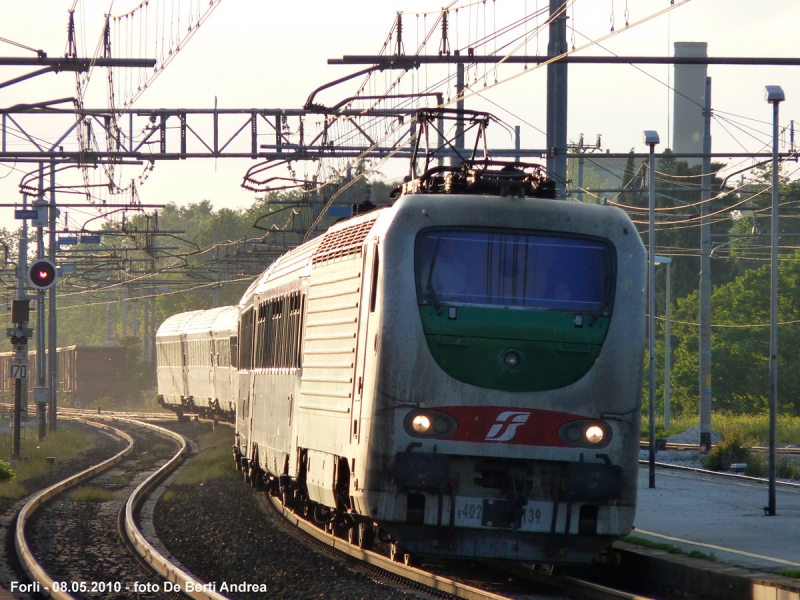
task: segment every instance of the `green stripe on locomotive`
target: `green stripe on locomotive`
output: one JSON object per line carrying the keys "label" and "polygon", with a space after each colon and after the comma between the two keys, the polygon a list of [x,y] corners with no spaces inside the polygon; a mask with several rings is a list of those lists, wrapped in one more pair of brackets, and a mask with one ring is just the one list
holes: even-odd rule
{"label": "green stripe on locomotive", "polygon": [[[607,333],[611,317],[562,311],[523,310],[498,307],[446,306],[419,305],[420,313],[427,344],[435,361],[447,374],[459,381],[479,387],[512,392],[545,391],[564,387],[575,382],[585,375],[596,361]],[[520,359],[515,366],[508,366],[506,358],[510,351],[516,353]],[[455,319],[451,318],[451,310],[455,308]],[[580,326],[575,325],[577,315]]]}

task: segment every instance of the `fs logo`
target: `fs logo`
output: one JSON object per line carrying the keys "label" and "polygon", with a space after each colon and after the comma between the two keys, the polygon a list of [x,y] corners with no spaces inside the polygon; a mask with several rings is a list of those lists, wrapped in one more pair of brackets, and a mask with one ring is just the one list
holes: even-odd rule
{"label": "fs logo", "polygon": [[517,428],[526,423],[531,413],[529,412],[506,411],[499,414],[496,421],[490,429],[484,441],[501,442],[510,441],[515,436]]}

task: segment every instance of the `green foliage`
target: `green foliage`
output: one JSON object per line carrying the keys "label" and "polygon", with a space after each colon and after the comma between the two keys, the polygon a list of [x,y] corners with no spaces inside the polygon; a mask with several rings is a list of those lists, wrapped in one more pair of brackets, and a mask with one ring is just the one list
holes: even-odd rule
{"label": "green foliage", "polygon": [[729,470],[732,463],[748,463],[751,459],[752,445],[746,441],[743,432],[739,429],[729,429],[723,433],[722,440],[713,446],[711,451],[706,455],[701,458],[701,462],[706,469],[721,471]]}
{"label": "green foliage", "polygon": [[716,556],[712,553],[710,554],[695,550],[687,552],[676,546],[669,544],[657,542],[638,536],[625,536],[622,541],[648,548],[665,551],[671,554],[680,554],[695,558],[713,561],[717,560]]}
{"label": "green foliage", "polygon": [[[715,411],[754,415],[765,414],[768,406],[769,346],[769,264],[749,270],[730,282],[715,288],[712,297],[712,371],[713,407]],[[779,318],[779,373],[780,379],[779,412],[800,416],[800,354],[791,350],[800,346],[800,250],[780,261],[779,270],[780,287]],[[673,341],[671,378],[672,388],[672,411],[676,414],[698,414],[699,329],[697,325],[699,306],[698,295],[696,291],[678,301],[672,316]],[[656,347],[659,413],[663,411],[663,365],[664,349],[663,334],[659,331]]]}
{"label": "green foliage", "polygon": [[16,478],[16,474],[11,467],[9,463],[4,462],[0,462],[0,482],[8,482],[12,481]]}
{"label": "green foliage", "polygon": [[787,569],[785,570],[781,570],[780,573],[781,576],[788,577],[794,579],[800,580],[800,569]]}
{"label": "green foliage", "polygon": [[694,558],[712,561],[716,561],[718,559],[714,553],[706,553],[697,550],[693,550],[688,553],[688,557]]}

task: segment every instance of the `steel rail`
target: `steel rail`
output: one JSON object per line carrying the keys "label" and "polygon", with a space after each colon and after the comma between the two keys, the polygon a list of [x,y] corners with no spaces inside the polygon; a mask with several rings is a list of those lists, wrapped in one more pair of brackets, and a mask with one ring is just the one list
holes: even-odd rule
{"label": "steel rail", "polygon": [[[285,519],[297,527],[301,531],[329,549],[346,555],[373,568],[380,569],[400,578],[441,593],[470,600],[509,600],[510,596],[505,596],[455,581],[445,577],[394,561],[381,554],[363,549],[320,529],[310,522],[284,507],[278,498],[268,496],[268,500],[276,511],[280,512]],[[507,570],[527,579],[567,593],[577,594],[592,600],[651,600],[647,597],[616,590],[572,577],[556,577],[541,575],[517,565],[504,565],[496,561],[483,561],[494,566]]]}
{"label": "steel rail", "polygon": [[[188,596],[200,600],[227,600],[226,596],[205,588],[204,583],[166,558],[147,540],[140,530],[135,518],[136,510],[151,490],[176,468],[182,462],[187,449],[186,439],[181,435],[168,429],[134,419],[109,416],[108,419],[138,425],[175,439],[180,445],[178,452],[165,464],[141,483],[129,497],[124,508],[125,514],[125,531],[133,548],[156,572],[169,581],[179,586],[181,591]],[[187,587],[193,588],[187,592]]]}
{"label": "steel rail", "polygon": [[[675,450],[700,451],[700,448],[698,444],[667,442],[664,447],[665,450]],[[775,450],[780,454],[786,454],[791,455],[796,454],[800,454],[800,448],[796,447],[779,447]],[[765,446],[753,446],[751,450],[759,452],[766,452],[769,448]],[[639,447],[646,450],[648,446],[646,441],[642,441]]]}
{"label": "steel rail", "polygon": [[23,506],[18,515],[15,533],[15,547],[20,561],[25,571],[33,582],[39,582],[42,588],[40,592],[43,596],[55,598],[59,600],[75,600],[68,592],[53,589],[54,581],[34,556],[25,537],[25,530],[27,522],[44,503],[60,493],[106,470],[120,462],[134,450],[134,440],[126,433],[104,424],[94,423],[79,417],[69,417],[65,416],[61,418],[79,421],[89,425],[103,429],[128,441],[128,446],[117,454],[110,458],[38,492]]}
{"label": "steel rail", "polygon": [[[768,478],[763,478],[744,475],[733,473],[709,470],[695,467],[691,467],[660,462],[656,462],[656,466],[667,469],[695,472],[700,474],[723,477],[733,478],[742,481],[748,481],[760,483],[764,483],[768,482]],[[800,483],[784,481],[777,481],[778,485],[795,488],[800,488]],[[647,460],[639,460],[639,464],[648,464]]]}

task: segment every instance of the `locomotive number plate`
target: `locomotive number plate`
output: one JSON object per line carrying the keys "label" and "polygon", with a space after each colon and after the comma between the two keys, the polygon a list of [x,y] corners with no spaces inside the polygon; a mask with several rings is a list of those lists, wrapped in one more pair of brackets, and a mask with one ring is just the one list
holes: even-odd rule
{"label": "locomotive number plate", "polygon": [[[485,499],[470,497],[456,496],[454,526],[477,528],[483,527],[494,528],[513,528],[513,506],[509,501],[502,499]],[[520,531],[541,532],[549,532],[552,525],[553,503],[528,501],[518,522],[517,526]],[[556,531],[563,534],[566,524],[566,505],[561,503],[557,517]],[[573,506],[570,528],[572,533],[577,532],[577,507]]]}

